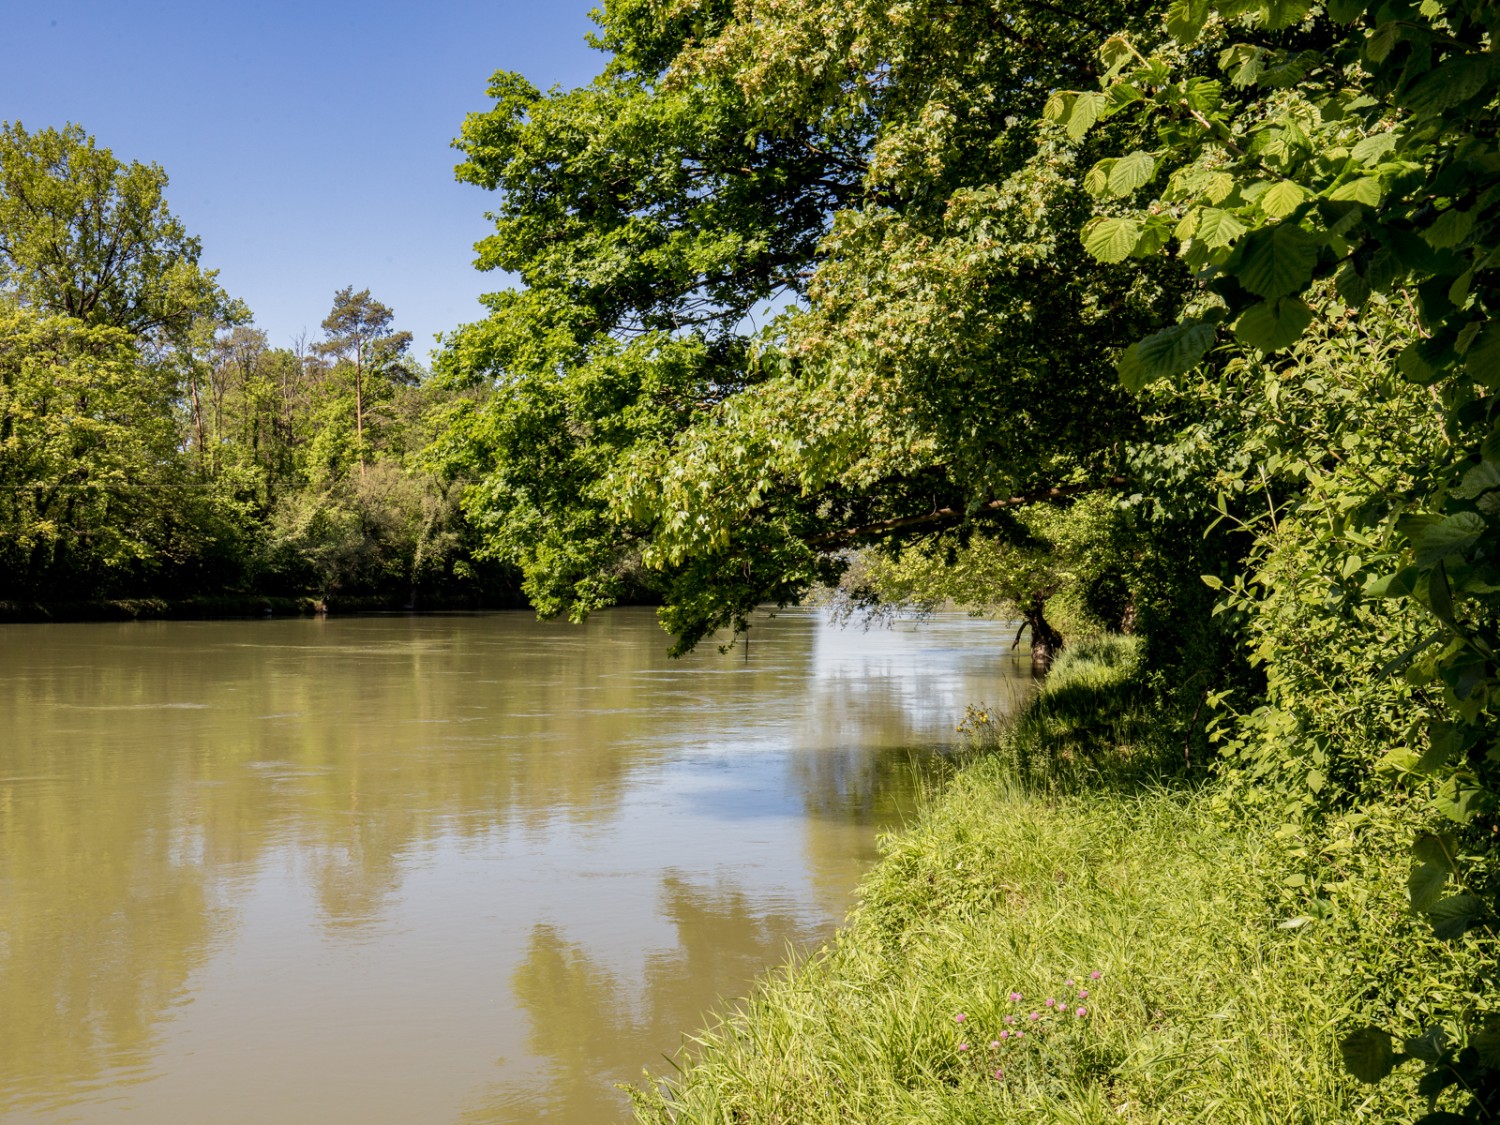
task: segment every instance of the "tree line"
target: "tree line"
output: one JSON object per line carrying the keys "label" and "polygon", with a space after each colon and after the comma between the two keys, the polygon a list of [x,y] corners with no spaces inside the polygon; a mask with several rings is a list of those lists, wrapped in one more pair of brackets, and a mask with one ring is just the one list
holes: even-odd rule
{"label": "tree line", "polygon": [[121,162],[76,126],[29,131],[18,122],[0,126],[0,599],[42,602],[189,595],[363,596],[402,605],[433,596],[503,597],[509,588],[502,568],[473,561],[473,534],[458,510],[455,481],[431,472],[422,455],[453,396],[436,388],[409,354],[411,334],[394,328],[394,313],[366,290],[339,289],[317,337],[276,347],[201,262],[201,245],[167,209],[165,172],[153,165]]}

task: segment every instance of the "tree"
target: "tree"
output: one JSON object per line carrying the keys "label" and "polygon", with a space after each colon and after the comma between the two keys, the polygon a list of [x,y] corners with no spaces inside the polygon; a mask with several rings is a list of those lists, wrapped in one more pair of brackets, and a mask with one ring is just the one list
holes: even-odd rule
{"label": "tree", "polygon": [[74,585],[95,593],[115,589],[170,562],[174,526],[184,512],[183,492],[188,483],[177,470],[177,431],[172,409],[174,380],[161,364],[143,362],[128,331],[57,316],[43,316],[0,302],[0,574],[12,595],[47,595]]}
{"label": "tree", "polygon": [[169,180],[158,165],[123,164],[76,125],[29,132],[18,122],[0,123],[0,290],[39,312],[69,316],[88,324],[120,328],[139,338],[184,331],[195,317],[211,311],[224,300],[211,272],[199,269],[200,244],[169,211],[163,194]]}
{"label": "tree", "polygon": [[598,41],[614,55],[591,87],[543,95],[512,74],[494,78],[495,109],[465,121],[459,177],[500,191],[496,234],[480,245],[481,265],[518,272],[525,288],[486,299],[491,316],[450,336],[439,368],[462,385],[498,385],[455,444],[455,463],[478,478],[465,503],[497,552],[525,569],[528,590],[544,611],[582,613],[609,600],[632,557],[660,571],[665,622],[685,648],[718,627],[743,625],[751,605],[786,601],[838,573],[851,527],[910,537],[991,513],[1021,498],[1109,486],[1118,476],[1123,440],[1139,430],[1139,415],[1108,374],[1115,340],[1154,325],[1173,300],[1160,281],[1180,276],[1171,263],[1146,276],[1092,262],[1071,236],[1089,207],[1072,171],[1076,156],[1062,132],[1036,126],[1049,84],[1093,75],[1098,67],[1081,33],[1142,20],[1130,4],[1020,5],[1001,19],[985,5],[922,3],[915,8],[813,3],[700,6],[670,13],[645,2],[608,5]]}
{"label": "tree", "polygon": [[412,342],[411,332],[394,332],[390,327],[394,314],[390,308],[372,298],[368,288],[355,294],[351,285],[335,292],[333,308],[322,324],[326,339],[314,349],[352,370],[354,397],[353,417],[356,431],[356,455],[361,476],[365,473],[366,449],[364,433],[372,383],[410,382],[410,373],[398,363]]}

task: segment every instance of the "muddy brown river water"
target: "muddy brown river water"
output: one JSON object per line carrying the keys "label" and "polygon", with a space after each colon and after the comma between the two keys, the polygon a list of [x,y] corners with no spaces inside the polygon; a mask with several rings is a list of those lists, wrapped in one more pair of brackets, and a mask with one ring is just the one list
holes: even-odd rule
{"label": "muddy brown river water", "polygon": [[616,1083],[670,1070],[666,1059],[715,1007],[744,993],[754,976],[829,937],[875,854],[876,837],[911,810],[920,760],[949,744],[967,702],[1004,706],[1024,693],[1028,675],[1004,624],[949,614],[888,629],[836,628],[813,609],[756,618],[750,655],[705,650],[674,662],[649,610],[614,610],[581,627],[538,623],[527,614],[0,627],[0,1122],[240,1124],[616,1122],[629,1117]]}

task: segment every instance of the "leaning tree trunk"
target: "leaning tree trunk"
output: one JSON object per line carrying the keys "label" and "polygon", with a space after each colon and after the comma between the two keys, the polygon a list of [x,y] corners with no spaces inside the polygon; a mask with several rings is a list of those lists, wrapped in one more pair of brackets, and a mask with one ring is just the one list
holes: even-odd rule
{"label": "leaning tree trunk", "polygon": [[1044,614],[1045,600],[1039,596],[1034,596],[1028,606],[1023,609],[1023,616],[1030,633],[1032,671],[1034,675],[1045,675],[1049,670],[1055,658],[1064,646],[1063,636],[1046,621]]}

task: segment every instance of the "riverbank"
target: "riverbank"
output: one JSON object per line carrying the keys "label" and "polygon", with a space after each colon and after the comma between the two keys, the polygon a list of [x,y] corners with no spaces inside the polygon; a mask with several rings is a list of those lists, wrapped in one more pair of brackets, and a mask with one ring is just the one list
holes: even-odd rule
{"label": "riverbank", "polygon": [[[1387,860],[1411,834],[1410,814],[1395,806],[1367,809],[1325,829],[1314,849],[1288,829],[1236,807],[1219,784],[1170,771],[1171,748],[1152,745],[1152,712],[1127,642],[1112,642],[1062,659],[1047,684],[1014,724],[1001,730],[980,710],[968,719],[977,752],[907,831],[890,840],[844,929],[829,947],[766,980],[742,1008],[693,1040],[683,1071],[635,1095],[641,1122],[862,1122],[1306,1122],[1411,1120],[1425,1108],[1413,1065],[1377,1087],[1360,1084],[1340,1064],[1338,1038],[1362,1023],[1409,1024],[1462,1006],[1474,963],[1437,975],[1436,938],[1407,908],[1406,869]],[[1306,891],[1309,864],[1320,870],[1318,895]]]}
{"label": "riverbank", "polygon": [[529,608],[524,598],[482,599],[467,597],[423,597],[415,606],[400,596],[357,596],[328,598],[271,596],[247,594],[203,596],[178,599],[160,597],[39,602],[19,600],[0,600],[0,623],[98,622],[144,620],[222,619],[397,612],[438,612]]}

